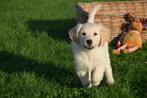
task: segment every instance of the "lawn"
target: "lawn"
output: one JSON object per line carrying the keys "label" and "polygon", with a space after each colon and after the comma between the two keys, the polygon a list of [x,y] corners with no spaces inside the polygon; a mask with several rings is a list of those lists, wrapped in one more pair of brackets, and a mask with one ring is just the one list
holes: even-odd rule
{"label": "lawn", "polygon": [[[113,87],[108,87],[104,79],[99,87],[94,87],[90,89],[82,87],[78,77],[76,75],[74,69],[73,60],[70,45],[70,41],[67,34],[68,30],[76,24],[74,6],[77,2],[81,2],[96,1],[94,0],[0,0],[0,98],[147,98],[147,43],[143,43],[143,49],[131,54],[115,55],[111,54],[112,48],[110,45],[110,53],[114,76],[116,82]],[[104,0],[107,1],[113,1],[111,0]]]}

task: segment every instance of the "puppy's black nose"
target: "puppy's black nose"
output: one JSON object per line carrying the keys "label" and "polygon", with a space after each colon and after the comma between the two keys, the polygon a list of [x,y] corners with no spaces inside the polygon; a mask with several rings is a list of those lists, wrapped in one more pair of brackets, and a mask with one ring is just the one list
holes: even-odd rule
{"label": "puppy's black nose", "polygon": [[89,45],[93,44],[92,43],[92,41],[93,40],[90,39],[86,40],[86,43]]}

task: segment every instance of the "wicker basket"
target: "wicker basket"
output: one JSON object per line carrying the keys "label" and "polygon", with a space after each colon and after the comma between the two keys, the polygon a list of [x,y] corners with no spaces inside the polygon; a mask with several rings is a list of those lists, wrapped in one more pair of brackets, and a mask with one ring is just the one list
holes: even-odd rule
{"label": "wicker basket", "polygon": [[[95,22],[99,22],[101,23],[111,31],[111,36],[110,40],[112,40],[116,37],[117,37],[120,32],[120,27],[123,22],[124,22],[123,15],[129,12],[130,13],[135,13],[136,16],[142,18],[147,18],[147,0],[142,0],[144,1],[133,1],[117,2],[100,2],[84,3],[78,3],[76,6],[77,18],[77,22],[80,23],[84,23],[86,22],[88,17],[88,13],[92,10],[93,7],[99,4],[101,4],[101,8],[97,13],[95,17]],[[141,33],[144,41],[146,40],[147,42],[147,30],[146,30]]]}

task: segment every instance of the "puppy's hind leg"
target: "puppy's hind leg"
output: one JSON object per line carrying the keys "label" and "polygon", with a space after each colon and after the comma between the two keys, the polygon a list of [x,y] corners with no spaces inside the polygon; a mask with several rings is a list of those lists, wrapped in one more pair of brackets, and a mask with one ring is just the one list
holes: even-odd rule
{"label": "puppy's hind leg", "polygon": [[89,83],[88,88],[91,88],[92,87],[91,80],[91,71],[88,71],[88,77]]}
{"label": "puppy's hind leg", "polygon": [[91,87],[89,85],[91,84],[90,81],[91,80],[89,76],[91,73],[88,72],[84,70],[81,70],[77,72],[77,74],[79,77],[83,86],[86,86]]}

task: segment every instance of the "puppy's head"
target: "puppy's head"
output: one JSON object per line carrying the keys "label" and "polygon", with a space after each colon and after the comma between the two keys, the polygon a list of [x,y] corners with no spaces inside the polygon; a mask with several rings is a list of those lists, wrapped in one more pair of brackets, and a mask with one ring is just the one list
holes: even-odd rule
{"label": "puppy's head", "polygon": [[75,27],[70,30],[69,33],[71,40],[78,44],[79,45],[84,48],[89,49],[89,50],[102,45],[109,40],[109,30],[108,30],[103,26],[101,24],[91,23],[87,23],[83,24],[79,24]]}
{"label": "puppy's head", "polygon": [[104,44],[105,42],[109,40],[109,34],[110,34],[108,30],[103,26],[100,24],[98,24],[94,23],[94,17],[98,9],[100,9],[100,5],[98,6],[97,6],[91,11],[89,15],[88,22],[84,24],[79,24],[73,28],[71,30],[70,28],[69,35],[70,37],[72,41],[73,41],[82,47],[86,48],[87,49],[92,49],[98,46],[100,46]]}

